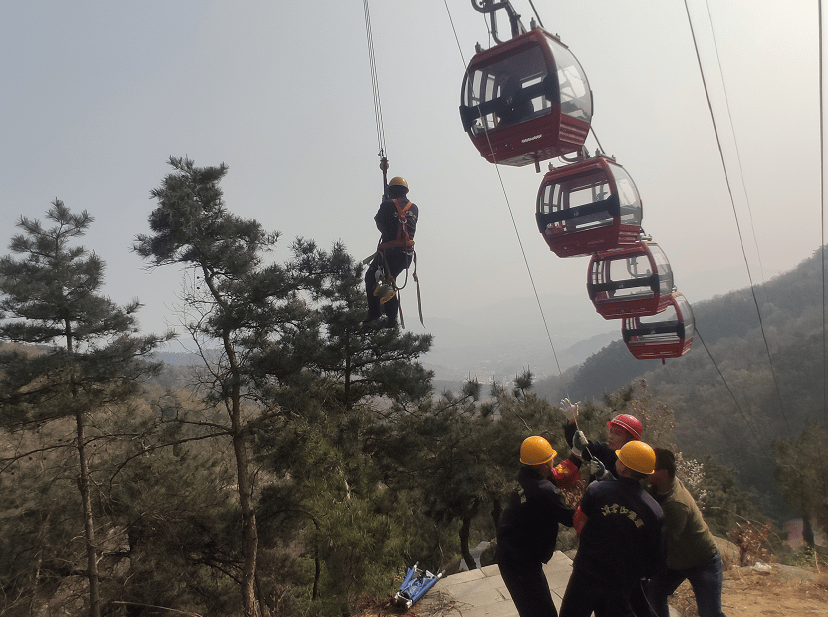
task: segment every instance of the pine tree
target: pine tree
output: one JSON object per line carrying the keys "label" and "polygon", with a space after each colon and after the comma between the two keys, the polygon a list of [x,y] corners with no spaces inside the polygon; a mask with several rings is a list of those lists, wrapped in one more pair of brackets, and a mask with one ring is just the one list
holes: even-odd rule
{"label": "pine tree", "polygon": [[[235,457],[242,530],[241,598],[245,614],[252,617],[258,614],[256,590],[258,533],[254,503],[254,478],[249,441],[253,426],[279,410],[257,406],[252,371],[252,356],[274,338],[294,335],[306,318],[308,311],[296,292],[295,283],[287,271],[279,265],[263,265],[263,255],[277,243],[279,233],[266,233],[256,220],[238,218],[227,210],[220,183],[228,171],[227,165],[199,168],[190,159],[171,157],[169,162],[173,170],[150,195],[159,203],[148,219],[152,233],[137,235],[135,250],[153,266],[182,265],[193,274],[194,285],[184,291],[182,316],[193,339],[200,347],[208,375],[202,384],[205,389],[204,401],[210,407],[224,408],[228,423],[217,429],[231,439]],[[208,350],[213,343],[220,345],[217,356]]]}
{"label": "pine tree", "polygon": [[[384,481],[386,470],[376,452],[383,448],[384,436],[404,407],[412,408],[431,393],[431,374],[417,360],[431,345],[431,335],[415,335],[394,329],[363,328],[362,323],[366,310],[362,268],[337,242],[330,251],[319,250],[313,241],[298,239],[292,246],[293,258],[288,264],[298,286],[303,289],[313,311],[301,328],[275,339],[258,359],[260,392],[273,405],[289,411],[289,419],[262,432],[257,443],[276,476],[291,479],[267,488],[260,502],[268,523],[262,533],[272,543],[301,545],[314,559],[313,584],[306,579],[295,583],[308,588],[309,610],[348,613],[360,592],[388,593],[389,574],[402,569],[413,525],[404,491],[389,491]],[[286,566],[283,582],[295,568]]]}
{"label": "pine tree", "polygon": [[301,328],[273,342],[268,352],[260,359],[261,371],[287,384],[292,377],[306,378],[299,369],[329,381],[337,399],[347,411],[381,396],[399,403],[416,401],[429,394],[433,373],[423,368],[417,359],[431,348],[432,336],[403,333],[395,329],[364,328],[361,323],[366,311],[362,265],[354,261],[341,243],[336,243],[330,252],[322,251],[311,241],[299,239],[292,245],[293,259],[290,265],[298,284],[312,295],[315,316]]}
{"label": "pine tree", "polygon": [[12,431],[33,428],[65,417],[74,418],[78,470],[77,477],[82,511],[87,565],[85,573],[89,582],[90,614],[94,617],[100,616],[98,553],[93,506],[93,485],[88,433],[90,416],[105,406],[126,400],[136,392],[142,377],[157,371],[159,366],[137,361],[139,357],[147,354],[167,337],[137,336],[135,313],[141,305],[136,299],[122,308],[100,293],[104,280],[105,262],[81,246],[69,246],[72,240],[84,235],[93,219],[87,212],[72,214],[62,201],[56,199],[45,217],[56,224],[47,230],[38,220],[21,217],[17,225],[24,232],[13,237],[10,246],[12,254],[0,259],[0,340],[42,345],[42,352],[26,353],[16,350],[0,353],[0,420],[6,429]]}

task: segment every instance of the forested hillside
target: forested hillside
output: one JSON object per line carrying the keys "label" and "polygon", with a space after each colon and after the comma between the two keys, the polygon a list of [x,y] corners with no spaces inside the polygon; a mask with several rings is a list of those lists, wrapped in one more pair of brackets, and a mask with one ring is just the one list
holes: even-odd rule
{"label": "forested hillside", "polygon": [[567,395],[574,399],[602,399],[605,393],[644,378],[653,396],[671,406],[675,413],[676,437],[684,451],[699,454],[711,454],[738,471],[740,484],[772,500],[776,512],[783,506],[774,476],[771,446],[773,440],[798,436],[809,420],[828,421],[825,404],[824,349],[821,252],[816,253],[793,270],[756,287],[756,301],[748,288],[693,305],[698,330],[691,351],[682,358],[662,362],[634,360],[621,340],[611,344],[559,379],[548,379],[538,384],[537,393],[554,402]]}

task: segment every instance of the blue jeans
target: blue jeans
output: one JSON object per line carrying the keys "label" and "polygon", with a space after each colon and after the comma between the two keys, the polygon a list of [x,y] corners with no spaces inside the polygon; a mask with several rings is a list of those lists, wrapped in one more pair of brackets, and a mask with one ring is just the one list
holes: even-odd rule
{"label": "blue jeans", "polygon": [[689,580],[695,593],[699,617],[726,617],[721,609],[722,567],[720,551],[716,551],[713,556],[701,564],[691,568],[677,570],[666,568],[658,572],[650,579],[647,590],[647,596],[658,617],[669,617],[668,597],[672,594],[685,579]]}

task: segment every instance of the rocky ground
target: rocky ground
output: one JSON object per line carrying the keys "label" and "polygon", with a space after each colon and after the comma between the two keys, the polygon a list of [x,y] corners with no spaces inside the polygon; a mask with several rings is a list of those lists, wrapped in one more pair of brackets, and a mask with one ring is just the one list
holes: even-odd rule
{"label": "rocky ground", "polygon": [[[724,576],[722,598],[723,612],[729,617],[805,617],[828,616],[828,572],[783,566],[774,564],[769,572],[760,572],[750,567],[730,569]],[[697,617],[694,599],[689,584],[685,583],[674,597],[673,606],[681,612],[684,617]]]}
{"label": "rocky ground", "polygon": [[[823,568],[820,572],[813,568],[798,568],[773,564],[769,571],[761,571],[751,567],[733,568],[725,573],[722,596],[723,612],[729,617],[807,617],[828,616],[828,573]],[[697,617],[694,597],[689,584],[685,583],[677,592],[671,604],[684,617]],[[382,615],[399,615],[405,617],[428,617],[419,614],[416,606],[406,612],[397,611],[387,602],[377,603],[371,602],[358,617],[378,617]]]}

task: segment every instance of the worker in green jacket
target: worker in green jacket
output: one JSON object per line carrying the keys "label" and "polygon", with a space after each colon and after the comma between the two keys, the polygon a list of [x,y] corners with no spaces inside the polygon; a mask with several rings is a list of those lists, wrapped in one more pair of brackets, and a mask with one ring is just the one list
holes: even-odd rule
{"label": "worker in green jacket", "polygon": [[722,569],[721,555],[694,498],[676,476],[676,457],[670,450],[655,448],[656,457],[655,470],[649,479],[651,492],[663,509],[668,540],[666,568],[659,569],[648,582],[647,595],[652,608],[658,617],[669,617],[668,598],[685,579],[689,580],[695,593],[699,617],[725,617],[721,609]]}

